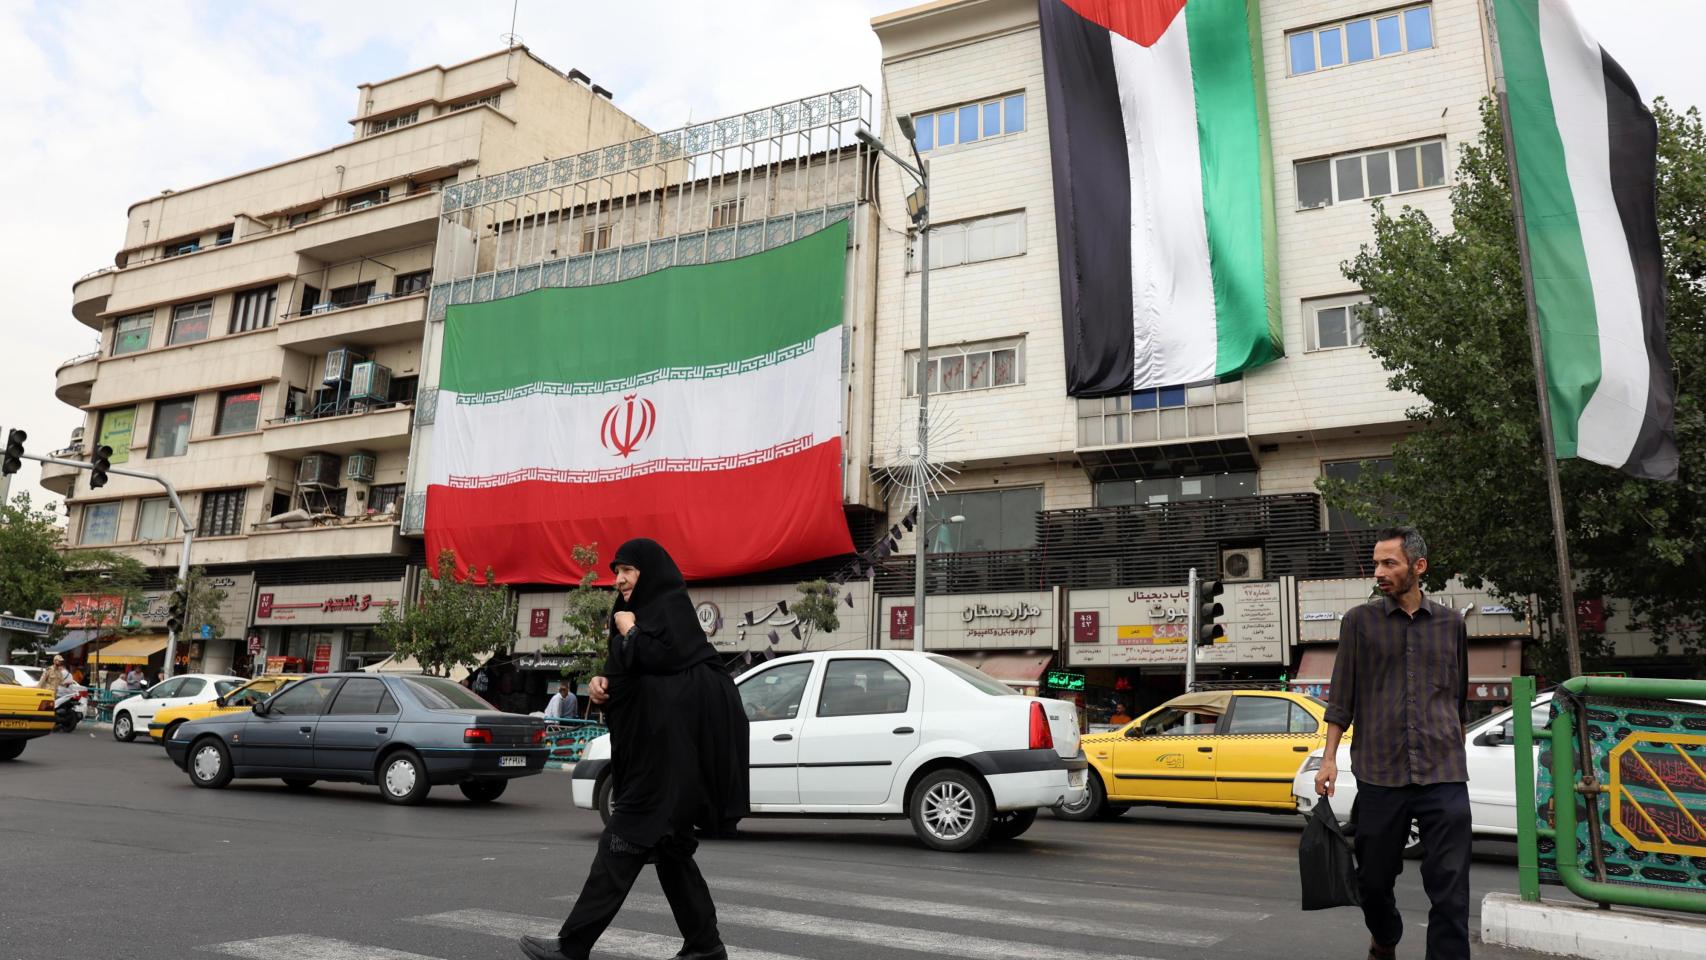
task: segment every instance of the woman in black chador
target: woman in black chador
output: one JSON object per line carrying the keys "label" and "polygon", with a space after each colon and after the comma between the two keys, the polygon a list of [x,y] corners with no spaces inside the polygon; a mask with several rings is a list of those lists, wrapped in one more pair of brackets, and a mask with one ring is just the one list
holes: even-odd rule
{"label": "woman in black chador", "polygon": [[656,862],[659,880],[685,941],[678,959],[726,960],[708,887],[694,860],[696,823],[718,830],[748,813],[748,724],[736,689],[699,624],[679,569],[662,546],[649,539],[634,539],[622,545],[611,561],[619,596],[614,605],[606,670],[590,684],[593,702],[603,704],[610,730],[612,811],[583,890],[556,938],[521,937],[522,952],[535,960],[588,960],[594,943],[612,921],[646,862]]}

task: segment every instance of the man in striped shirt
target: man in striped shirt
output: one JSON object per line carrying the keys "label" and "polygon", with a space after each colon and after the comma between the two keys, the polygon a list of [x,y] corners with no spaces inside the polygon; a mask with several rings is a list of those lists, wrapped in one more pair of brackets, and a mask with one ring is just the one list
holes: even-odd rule
{"label": "man in striped shirt", "polygon": [[1317,793],[1331,797],[1337,773],[1335,758],[1343,732],[1355,723],[1351,754],[1359,791],[1352,812],[1362,906],[1371,938],[1369,960],[1391,960],[1403,931],[1393,892],[1412,820],[1418,824],[1423,846],[1422,878],[1431,903],[1427,933],[1427,960],[1467,960],[1472,821],[1468,799],[1464,731],[1467,720],[1467,630],[1459,613],[1422,595],[1419,582],[1428,567],[1426,542],[1414,527],[1395,527],[1379,530],[1373,557],[1380,599],[1354,608],[1344,616],[1332,679],[1325,754],[1316,779]]}

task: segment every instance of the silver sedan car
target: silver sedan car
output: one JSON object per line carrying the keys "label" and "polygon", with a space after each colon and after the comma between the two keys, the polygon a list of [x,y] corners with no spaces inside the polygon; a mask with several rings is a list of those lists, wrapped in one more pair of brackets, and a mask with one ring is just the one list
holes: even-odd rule
{"label": "silver sedan car", "polygon": [[457,785],[466,798],[479,804],[498,799],[511,779],[541,773],[549,753],[543,720],[499,711],[470,690],[439,677],[338,673],[303,679],[249,710],[206,717],[183,724],[164,745],[170,757],[198,788],[223,789],[233,778],[280,778],[292,789],[305,790],[321,780],[377,784],[384,800],[401,804],[419,803],[434,785]]}

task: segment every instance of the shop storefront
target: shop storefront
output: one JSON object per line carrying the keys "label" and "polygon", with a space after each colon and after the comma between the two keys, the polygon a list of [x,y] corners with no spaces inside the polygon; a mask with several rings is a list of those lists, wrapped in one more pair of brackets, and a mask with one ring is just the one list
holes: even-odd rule
{"label": "shop storefront", "polygon": [[[236,575],[208,575],[201,583],[224,594],[217,607],[216,625],[205,622],[189,624],[180,639],[174,671],[240,675],[249,676],[251,661],[246,642],[254,598],[254,578],[252,574]],[[140,604],[133,608],[128,619],[128,624],[166,636],[170,590],[145,592]]]}
{"label": "shop storefront", "polygon": [[361,669],[387,659],[392,653],[378,638],[377,627],[384,612],[401,601],[401,581],[368,582],[313,585],[261,586],[256,588],[252,633],[260,640],[254,666],[274,672],[306,672],[319,673]]}
{"label": "shop storefront", "polygon": [[[930,598],[926,607],[926,642],[928,651],[949,654],[1028,695],[1057,695],[1045,689],[1046,674],[1054,661],[1059,644],[1058,591],[956,595]],[[885,649],[913,649],[915,624],[913,597],[883,597],[879,622],[881,627],[880,646]]]}
{"label": "shop storefront", "polygon": [[[1118,722],[1120,717],[1134,717],[1184,692],[1189,594],[1187,585],[1119,590],[1074,590],[1068,595],[1069,639],[1062,647],[1067,670],[1082,675],[1087,725],[1098,726]],[[1197,677],[1200,682],[1276,681],[1285,667],[1292,627],[1285,603],[1290,581],[1230,582],[1221,597],[1226,635],[1214,644],[1197,647]]]}

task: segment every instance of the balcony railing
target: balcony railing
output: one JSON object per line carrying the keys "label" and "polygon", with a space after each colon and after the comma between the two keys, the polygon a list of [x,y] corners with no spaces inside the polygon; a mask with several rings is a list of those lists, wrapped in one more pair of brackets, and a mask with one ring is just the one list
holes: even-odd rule
{"label": "balcony railing", "polygon": [[366,306],[411,297],[425,297],[428,292],[428,287],[402,293],[374,292],[365,298],[349,302],[339,303],[328,301],[317,304],[308,309],[280,314],[279,320],[287,320],[319,315],[340,310]]}
{"label": "balcony railing", "polygon": [[322,403],[314,406],[304,412],[266,420],[268,426],[297,423],[342,416],[368,414],[403,407],[412,407],[412,402],[401,400],[397,401],[375,402],[346,398],[341,400]]}
{"label": "balcony railing", "polygon": [[101,350],[97,349],[77,356],[64,361],[56,369],[56,373],[69,367],[97,359],[101,356]]}

